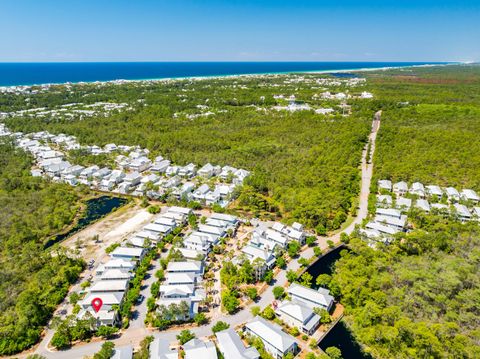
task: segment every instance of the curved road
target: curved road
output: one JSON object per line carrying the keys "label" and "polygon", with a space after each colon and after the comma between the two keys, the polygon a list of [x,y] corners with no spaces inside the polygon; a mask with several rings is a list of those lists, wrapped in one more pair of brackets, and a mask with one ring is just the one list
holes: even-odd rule
{"label": "curved road", "polygon": [[[367,150],[369,146],[367,144],[362,152],[361,169],[361,187],[358,212],[352,223],[340,232],[328,237],[319,237],[317,243],[320,248],[324,249],[328,247],[326,240],[331,240],[335,243],[339,242],[341,233],[349,234],[354,230],[356,225],[361,223],[368,215],[368,200],[373,168],[373,163],[367,163]],[[145,336],[151,335],[165,339],[171,342],[176,341],[176,336],[181,330],[173,330],[161,331],[144,328],[143,322],[146,313],[145,300],[136,308],[138,316],[131,322],[130,326],[118,339],[112,340],[117,347],[130,344],[136,347]],[[34,352],[48,358],[61,359],[82,358],[86,356],[91,356],[100,349],[103,341],[79,344],[66,351],[52,351],[47,346],[54,332],[50,329],[47,333]],[[234,327],[239,326],[252,318],[250,308],[255,305],[262,308],[271,303],[274,299],[272,291],[274,285],[270,285],[258,301],[247,306],[232,316],[227,315],[221,319]],[[370,152],[370,158],[373,158],[377,133],[380,127],[381,110],[375,114],[372,124],[372,130],[369,136]],[[281,271],[275,278],[275,285],[283,285],[287,284],[286,273],[289,269],[296,270],[301,267],[297,259],[290,261],[286,269]],[[198,338],[212,335],[211,328],[215,322],[199,327],[191,328]],[[149,273],[151,277],[147,279],[142,293],[147,298],[149,294],[149,288],[154,279],[154,274],[157,267],[153,266]],[[302,252],[299,256],[308,259],[314,255],[313,248],[309,247]],[[25,357],[29,354],[25,353],[16,357]]]}

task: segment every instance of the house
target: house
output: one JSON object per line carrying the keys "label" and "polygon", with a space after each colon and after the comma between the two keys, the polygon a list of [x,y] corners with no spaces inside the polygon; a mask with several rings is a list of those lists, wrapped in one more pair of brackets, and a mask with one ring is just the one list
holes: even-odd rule
{"label": "house", "polygon": [[109,254],[113,258],[119,259],[134,260],[141,260],[143,257],[145,253],[145,249],[141,248],[123,247],[117,247]]}
{"label": "house", "polygon": [[108,269],[103,272],[100,276],[100,280],[105,281],[125,280],[129,280],[133,277],[133,273],[120,269]]}
{"label": "house", "polygon": [[265,237],[269,240],[273,241],[274,242],[282,248],[286,248],[286,247],[288,243],[288,239],[285,235],[281,233],[271,229],[267,229],[265,232]]}
{"label": "house", "polygon": [[246,257],[250,262],[254,262],[255,260],[259,259],[263,261],[264,265],[256,268],[255,276],[257,280],[263,277],[263,276],[267,270],[273,268],[276,259],[274,255],[273,251],[265,247],[261,247],[254,244],[251,242],[243,247],[241,251]]}
{"label": "house", "polygon": [[208,218],[210,219],[223,221],[228,223],[234,226],[236,226],[240,223],[239,222],[238,218],[232,215],[225,214],[221,213],[214,213]]}
{"label": "house", "polygon": [[240,337],[233,328],[229,328],[225,330],[220,331],[215,334],[217,339],[217,343],[218,349],[223,356],[224,359],[260,359],[260,355],[255,347],[245,347]]}
{"label": "house", "polygon": [[151,172],[161,173],[165,173],[168,167],[169,169],[171,162],[168,160],[162,160],[158,162],[156,161],[150,169]]}
{"label": "house", "polygon": [[109,178],[108,179],[116,183],[117,184],[121,182],[122,182],[125,177],[125,173],[123,171],[119,170],[113,170],[110,174]]}
{"label": "house", "polygon": [[74,175],[64,175],[63,178],[64,182],[72,186],[76,186],[79,183],[77,179]]}
{"label": "house", "polygon": [[143,230],[134,234],[136,235],[134,236],[144,239],[148,239],[152,241],[158,241],[160,238],[160,234],[157,232],[152,232]]}
{"label": "house", "polygon": [[104,167],[93,173],[92,177],[97,180],[102,180],[111,174],[112,171],[109,169],[110,168]]}
{"label": "house", "polygon": [[401,217],[402,216],[400,211],[396,209],[390,208],[377,208],[376,213],[376,215],[383,216],[385,216],[400,219]]}
{"label": "house", "polygon": [[180,167],[178,173],[179,176],[184,177],[190,178],[195,176],[196,172],[196,165],[192,163],[189,163],[189,164],[183,167]]}
{"label": "house", "polygon": [[447,187],[446,189],[445,187],[445,191],[449,200],[452,202],[458,202],[460,198],[460,194],[455,188],[451,187]]}
{"label": "house", "polygon": [[86,180],[92,177],[95,172],[99,170],[99,167],[95,165],[93,166],[88,167],[81,171],[80,176],[80,178]]}
{"label": "house", "polygon": [[220,237],[224,237],[226,234],[226,232],[224,228],[212,226],[204,224],[199,224],[198,227],[198,231],[204,233],[211,234]]}
{"label": "house", "polygon": [[203,275],[204,268],[203,267],[203,263],[200,261],[179,261],[175,262],[169,262],[167,266],[167,273],[171,273],[175,272],[186,273],[190,272],[200,276]]}
{"label": "house", "polygon": [[392,182],[389,180],[379,180],[378,182],[378,186],[379,190],[393,191],[392,190]]}
{"label": "house", "polygon": [[380,215],[376,215],[374,219],[375,222],[386,225],[393,228],[397,229],[398,231],[402,231],[404,230],[406,225],[407,217],[406,215],[401,216],[400,218],[389,216]]}
{"label": "house", "polygon": [[393,202],[392,197],[389,195],[377,195],[377,207],[391,207]]}
{"label": "house", "polygon": [[129,281],[130,278],[126,279],[112,280],[102,280],[98,281],[88,288],[89,293],[97,293],[120,292],[124,292],[127,290]]}
{"label": "house", "polygon": [[393,235],[399,232],[399,230],[395,228],[375,221],[371,221],[366,224],[366,228],[371,231],[369,234],[379,233],[380,236],[384,235],[389,236]]}
{"label": "house", "polygon": [[173,176],[175,176],[179,171],[179,167],[177,166],[171,166],[171,165],[166,168],[165,174],[170,177]]}
{"label": "house", "polygon": [[161,224],[154,223],[150,223],[143,228],[144,231],[146,231],[157,234],[160,236],[165,236],[169,234],[173,229],[173,227]]}
{"label": "house", "polygon": [[228,166],[224,166],[223,168],[222,166],[221,172],[219,175],[220,178],[225,181],[229,179],[230,177],[234,177],[234,173],[238,170],[236,168]]}
{"label": "house", "polygon": [[122,304],[124,296],[124,292],[110,292],[106,293],[89,293],[84,299],[79,302],[79,305],[84,309],[93,310],[91,304],[94,299],[99,298],[101,299],[103,304],[101,309],[108,310],[112,309],[112,306],[118,306]]}
{"label": "house", "polygon": [[409,191],[410,194],[416,195],[421,198],[425,198],[425,188],[423,184],[419,182],[414,182],[411,187]]}
{"label": "house", "polygon": [[183,214],[168,211],[162,215],[162,217],[167,218],[174,219],[178,226],[179,225],[183,225],[185,224],[187,220],[187,216]]}
{"label": "house", "polygon": [[416,202],[415,206],[420,209],[428,213],[429,211],[430,213],[430,205],[428,201],[424,199],[418,199]]}
{"label": "house", "polygon": [[278,325],[270,323],[261,317],[256,316],[253,320],[247,323],[244,328],[245,334],[255,336],[261,339],[264,345],[266,351],[270,353],[275,359],[282,359],[286,354],[291,353],[295,354],[298,349],[298,342],[291,336],[282,331],[282,330]]}
{"label": "house", "polygon": [[198,232],[189,235],[184,239],[183,244],[185,248],[193,250],[204,255],[208,254],[210,251],[211,247],[211,243],[209,240],[209,236]]}
{"label": "house", "polygon": [[314,313],[313,309],[301,302],[294,300],[290,301],[285,301],[281,303],[275,311],[278,317],[285,322],[288,326],[293,327],[297,327],[300,332],[308,335],[312,335],[316,330],[320,324],[320,316]]}
{"label": "house", "polygon": [[176,284],[174,285],[164,284],[160,286],[159,293],[162,298],[170,298],[174,299],[181,298],[187,298],[192,297],[195,292],[195,286],[192,284]]}
{"label": "house", "polygon": [[439,186],[433,185],[427,185],[426,187],[426,191],[429,196],[436,196],[439,198],[441,198],[443,196],[443,192],[441,188]]}
{"label": "house", "polygon": [[110,259],[110,260],[105,263],[106,264],[99,265],[96,271],[97,275],[102,275],[106,270],[111,269],[117,269],[129,271],[133,270],[135,268],[135,264],[130,261],[123,259]]}
{"label": "house", "polygon": [[102,309],[97,312],[92,309],[81,309],[77,314],[76,318],[81,320],[86,319],[89,317],[92,317],[96,319],[95,327],[97,328],[100,326],[117,326],[120,322],[120,317],[117,311],[113,310],[106,310]]}
{"label": "house", "polygon": [[206,196],[210,191],[210,189],[208,185],[207,184],[203,184],[197,188],[192,194],[192,198],[197,201],[200,202],[204,203],[205,201]]}
{"label": "house", "polygon": [[139,184],[142,178],[140,174],[141,173],[135,172],[128,173],[123,179],[123,182],[131,186],[135,186]]}
{"label": "house", "polygon": [[334,298],[330,295],[328,290],[323,288],[319,288],[318,290],[311,289],[296,283],[292,283],[287,290],[288,293],[292,299],[292,300],[296,300],[305,304],[311,308],[317,307],[322,308],[330,312],[334,302]]}
{"label": "house", "polygon": [[168,285],[195,285],[197,282],[197,277],[195,273],[189,272],[185,273],[181,272],[171,272],[166,275],[165,283]]}
{"label": "house", "polygon": [[395,206],[396,206],[397,209],[408,211],[411,207],[412,203],[412,200],[408,198],[402,197],[397,197]]}
{"label": "house", "polygon": [[209,341],[204,341],[194,338],[188,342],[183,345],[183,349],[185,354],[184,359],[218,359],[216,348],[213,342]]}
{"label": "house", "polygon": [[242,169],[238,169],[234,174],[233,184],[238,186],[243,184],[244,179],[250,175],[250,172],[246,170]]}
{"label": "house", "polygon": [[464,222],[472,219],[472,215],[466,206],[462,204],[455,203],[453,206],[454,206],[456,214],[460,221]]}
{"label": "house", "polygon": [[184,215],[184,216],[188,216],[191,214],[193,214],[193,210],[190,208],[181,207],[173,206],[168,209],[168,212],[174,213],[178,213]]}
{"label": "house", "polygon": [[197,171],[198,175],[205,178],[209,178],[215,175],[214,168],[214,166],[209,163],[206,164]]}
{"label": "house", "polygon": [[186,198],[188,199],[189,194],[194,190],[195,186],[196,185],[192,182],[186,182],[182,184],[182,186],[174,190],[174,195],[176,195],[178,199]]}
{"label": "house", "polygon": [[142,172],[150,168],[152,164],[150,160],[146,157],[142,156],[134,159],[130,162],[129,166],[128,166],[130,170],[137,172]]}
{"label": "house", "polygon": [[128,239],[127,244],[131,245],[131,246],[139,248],[144,248],[146,245],[146,238],[139,237],[137,236],[133,236]]}
{"label": "house", "polygon": [[113,359],[132,359],[133,355],[133,347],[130,345],[126,346],[120,347],[114,349],[114,355],[110,358]]}
{"label": "house", "polygon": [[178,359],[179,354],[177,349],[170,349],[168,341],[160,338],[155,338],[150,344],[149,351],[150,359]]}
{"label": "house", "polygon": [[170,227],[175,228],[177,225],[176,221],[172,218],[170,218],[163,216],[157,217],[154,221],[155,224],[158,224]]}
{"label": "house", "polygon": [[463,189],[461,193],[461,197],[465,200],[470,201],[474,203],[478,203],[480,201],[480,197],[478,195],[474,190],[470,189]]}

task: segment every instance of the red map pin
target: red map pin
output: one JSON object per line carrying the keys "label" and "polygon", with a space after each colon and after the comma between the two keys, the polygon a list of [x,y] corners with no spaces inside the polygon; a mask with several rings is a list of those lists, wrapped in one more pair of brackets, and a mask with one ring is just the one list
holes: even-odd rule
{"label": "red map pin", "polygon": [[97,312],[102,308],[103,302],[100,298],[96,297],[98,298],[94,298],[91,303],[92,306],[96,313]]}

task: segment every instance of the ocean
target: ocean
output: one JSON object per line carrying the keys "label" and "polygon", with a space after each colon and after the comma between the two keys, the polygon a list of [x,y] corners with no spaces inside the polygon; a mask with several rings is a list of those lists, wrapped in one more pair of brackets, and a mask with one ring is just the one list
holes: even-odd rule
{"label": "ocean", "polygon": [[410,62],[64,62],[62,63],[0,63],[0,86],[30,85],[52,83],[109,81],[116,80],[143,80],[173,78],[219,76],[254,74],[329,71],[368,69],[390,67],[399,67],[434,64],[446,64],[444,63]]}

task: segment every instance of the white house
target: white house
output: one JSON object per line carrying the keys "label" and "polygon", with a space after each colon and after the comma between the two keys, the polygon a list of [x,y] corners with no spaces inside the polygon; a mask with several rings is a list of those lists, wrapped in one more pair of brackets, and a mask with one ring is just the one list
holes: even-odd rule
{"label": "white house", "polygon": [[460,193],[453,187],[448,187],[444,189],[446,190],[445,191],[449,200],[452,202],[457,202],[460,198]]}
{"label": "white house", "polygon": [[392,182],[389,180],[379,180],[378,183],[378,187],[381,191],[382,190],[392,191]]}
{"label": "white house", "polygon": [[294,300],[290,301],[285,301],[281,303],[275,311],[278,317],[285,322],[288,326],[293,327],[297,327],[301,333],[309,335],[313,334],[320,324],[320,316],[314,313],[313,309],[301,302]]}
{"label": "white house", "polygon": [[441,197],[443,196],[443,192],[441,188],[439,186],[435,185],[427,185],[426,188],[427,194],[430,196],[434,196]]}
{"label": "white house", "polygon": [[170,349],[168,341],[160,338],[155,338],[150,344],[149,351],[150,359],[178,359],[179,354],[177,349]]}
{"label": "white house", "polygon": [[122,279],[118,280],[100,280],[95,283],[88,288],[89,292],[92,293],[97,293],[120,292],[124,292],[126,291],[128,287],[129,279]]}
{"label": "white house", "polygon": [[454,206],[456,214],[461,221],[464,222],[472,219],[472,215],[466,206],[462,204],[455,203]]}
{"label": "white house", "polygon": [[114,349],[114,355],[110,358],[113,359],[132,359],[133,355],[133,347],[130,345],[126,346],[120,347]]}
{"label": "white house", "polygon": [[428,201],[424,199],[418,199],[416,202],[415,206],[420,209],[426,212],[430,212],[430,205]]}
{"label": "white house", "polygon": [[204,341],[194,338],[188,342],[183,345],[183,349],[185,353],[184,359],[218,359],[216,348],[213,342],[209,341]]}
{"label": "white house", "polygon": [[145,250],[143,248],[123,247],[116,247],[110,254],[111,257],[115,259],[136,260],[141,260],[145,254]]}
{"label": "white house", "polygon": [[425,188],[423,184],[419,182],[414,182],[411,187],[409,191],[411,194],[419,196],[420,198],[424,198],[425,196]]}
{"label": "white house", "polygon": [[266,351],[270,353],[275,359],[281,359],[290,352],[296,354],[298,347],[298,343],[293,337],[282,331],[282,329],[277,325],[269,322],[262,318],[263,317],[256,316],[253,320],[247,323],[244,328],[244,332],[248,335],[256,336],[262,340]]}
{"label": "white house", "polygon": [[245,347],[241,339],[232,327],[227,329],[219,332],[215,334],[217,339],[218,349],[223,356],[224,359],[260,359],[260,355],[257,350],[253,347]]}
{"label": "white house", "polygon": [[463,189],[461,193],[461,197],[465,200],[477,203],[480,201],[480,197],[478,195],[474,190],[470,189]]}
{"label": "white house", "polygon": [[334,298],[330,295],[328,290],[323,288],[319,288],[318,290],[311,289],[296,283],[292,283],[287,290],[288,293],[292,299],[292,300],[296,300],[305,304],[311,308],[317,307],[325,309],[329,312],[331,310],[334,302]]}

